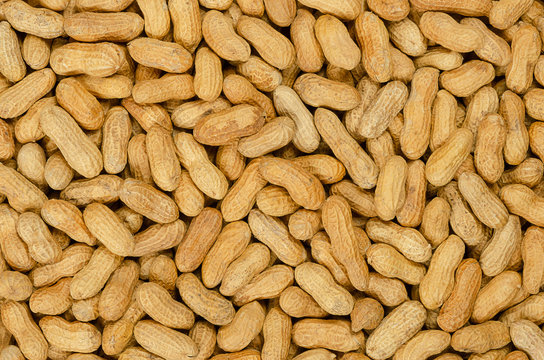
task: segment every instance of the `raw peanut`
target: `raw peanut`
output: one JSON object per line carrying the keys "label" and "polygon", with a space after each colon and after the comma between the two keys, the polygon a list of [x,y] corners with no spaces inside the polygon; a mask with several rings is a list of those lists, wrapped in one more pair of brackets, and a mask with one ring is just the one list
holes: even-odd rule
{"label": "raw peanut", "polygon": [[305,260],[307,254],[301,242],[290,235],[286,226],[278,219],[267,215],[258,210],[254,209],[249,213],[248,222],[252,232],[255,237],[269,247],[276,256],[283,262],[292,266],[296,266]]}
{"label": "raw peanut", "polygon": [[256,89],[247,79],[242,76],[234,74],[228,74],[223,80],[223,92],[229,101],[233,104],[242,104],[246,103],[261,108],[265,111],[267,119],[271,119],[275,117],[276,113],[271,99]]}
{"label": "raw peanut", "polygon": [[14,345],[9,345],[5,347],[4,347],[1,352],[0,354],[0,358],[4,360],[24,360],[25,358],[18,347]]}
{"label": "raw peanut", "polygon": [[357,18],[355,22],[355,29],[357,40],[362,51],[362,62],[370,78],[375,81],[380,82],[388,82],[391,78],[393,65],[389,47],[389,35],[383,21],[377,16],[371,12],[363,11]]}
{"label": "raw peanut", "polygon": [[82,242],[92,246],[96,244],[96,239],[90,232],[84,223],[81,211],[74,205],[63,200],[51,199],[46,201],[41,210],[42,217],[46,223],[66,233],[68,236],[76,241]]}
{"label": "raw peanut", "polygon": [[248,61],[236,65],[237,72],[239,73],[252,83],[258,90],[268,92],[274,91],[282,82],[282,75],[278,70],[267,63],[259,57],[255,56],[251,56]]}
{"label": "raw peanut", "polygon": [[0,183],[0,193],[5,195],[10,205],[19,212],[32,211],[39,211],[47,199],[44,193],[22,175],[13,169],[2,164],[0,164],[0,179],[3,179]]}
{"label": "raw peanut", "polygon": [[198,143],[191,134],[180,132],[174,136],[174,141],[176,148],[176,152],[183,167],[187,169],[195,185],[205,194],[215,199],[222,199],[226,195],[228,188],[228,183],[224,175],[211,163],[203,146]]}
{"label": "raw peanut", "polygon": [[405,160],[399,156],[392,156],[387,161],[381,170],[378,179],[375,191],[374,201],[377,214],[381,219],[387,221],[392,220],[397,212],[403,205],[406,197],[405,188],[408,167]]}
{"label": "raw peanut", "polygon": [[491,350],[485,353],[481,354],[473,354],[468,358],[471,360],[500,360],[505,359],[505,357],[509,352],[512,349],[508,346],[507,346],[497,350]]}
{"label": "raw peanut", "polygon": [[29,254],[27,245],[19,236],[17,232],[17,223],[19,214],[7,204],[0,204],[0,246],[3,256],[12,269],[20,271],[27,271],[33,268],[36,263]]}
{"label": "raw peanut", "polygon": [[172,115],[172,121],[175,126],[183,128],[188,128],[192,129],[197,124],[199,120],[208,115],[214,113],[224,110],[230,107],[230,102],[221,97],[212,102],[208,102],[201,100],[190,102],[185,102],[173,110]]}
{"label": "raw peanut", "polygon": [[31,212],[25,212],[19,216],[17,224],[17,231],[22,240],[27,244],[30,256],[39,263],[44,264],[51,264],[56,262],[60,259],[62,250],[58,244],[54,240],[47,226],[40,217],[39,215]]}
{"label": "raw peanut", "polygon": [[135,179],[126,179],[123,184],[120,191],[120,200],[124,202],[127,206],[133,210],[158,223],[166,224],[175,221],[179,215],[177,206],[173,200],[165,194],[150,185]]}
{"label": "raw peanut", "polygon": [[354,230],[352,224],[351,210],[348,203],[340,196],[334,195],[329,197],[323,206],[322,213],[322,221],[325,229],[331,240],[332,252],[341,264],[345,266],[350,281],[355,288],[362,291],[368,286],[368,268],[361,252],[358,248],[358,241]]}
{"label": "raw peanut", "polygon": [[220,146],[217,150],[215,161],[217,166],[220,170],[228,179],[233,181],[238,179],[242,174],[244,170],[246,165],[245,161],[246,159],[238,150],[239,140],[235,140],[227,144]]}
{"label": "raw peanut", "polygon": [[128,164],[132,174],[136,179],[143,181],[149,184],[153,183],[149,161],[146,148],[146,134],[139,134],[132,137],[128,143],[127,152]]}
{"label": "raw peanut", "polygon": [[28,179],[43,190],[47,184],[45,180],[45,172],[46,156],[42,147],[35,143],[28,143],[21,146],[16,156],[17,166],[17,170]]}
{"label": "raw peanut", "polygon": [[50,39],[58,37],[63,34],[63,24],[64,20],[62,15],[48,9],[40,8],[35,8],[21,0],[13,0],[5,3],[2,10],[6,19],[16,30],[43,38]]}
{"label": "raw peanut", "polygon": [[64,29],[67,35],[77,41],[88,42],[110,41],[115,42],[127,42],[137,37],[143,31],[144,25],[144,21],[139,15],[129,12],[105,13],[83,12],[66,17],[64,23]]}
{"label": "raw peanut", "polygon": [[349,134],[335,114],[328,110],[320,108],[316,110],[315,122],[317,128],[324,140],[331,148],[336,156],[345,166],[354,183],[365,189],[374,187],[377,181],[378,175],[378,169],[372,160],[353,138]]}
{"label": "raw peanut", "polygon": [[[265,8],[264,1],[262,0],[237,0],[236,3],[238,3],[239,9],[240,7],[240,12],[246,15],[258,17],[262,17],[264,14]],[[238,17],[242,15],[240,13],[240,15]]]}
{"label": "raw peanut", "polygon": [[76,171],[87,178],[91,178],[97,176],[103,168],[102,156],[99,150],[85,134],[72,117],[64,110],[57,106],[51,106],[43,111],[40,118],[40,125],[45,134],[53,140],[58,147],[68,164]]}
{"label": "raw peanut", "polygon": [[360,215],[368,217],[372,217],[377,216],[374,203],[374,199],[372,195],[354,184],[348,180],[344,180],[331,186],[331,194],[343,196],[352,209],[354,211]]}
{"label": "raw peanut", "polygon": [[397,306],[408,299],[406,288],[403,282],[399,280],[386,277],[377,273],[370,273],[368,288],[364,290],[369,295],[375,298],[385,306]]}
{"label": "raw peanut", "polygon": [[509,28],[525,13],[530,9],[533,3],[532,1],[522,0],[503,0],[497,2],[493,4],[489,13],[489,21],[492,26],[498,29],[505,29]]}
{"label": "raw peanut", "polygon": [[405,85],[398,81],[393,81],[388,83],[378,91],[372,104],[369,105],[358,121],[354,119],[357,122],[350,124],[350,131],[359,137],[366,138],[375,138],[379,136],[384,132],[395,117],[402,109],[408,97],[408,91]]}
{"label": "raw peanut", "polygon": [[0,56],[0,72],[5,78],[11,82],[17,82],[24,78],[26,74],[26,66],[22,56],[16,32],[15,32],[7,21],[2,21],[0,24],[0,40],[2,44],[2,48],[3,52]]}
{"label": "raw peanut", "polygon": [[50,65],[54,72],[59,75],[71,75],[86,74],[92,76],[106,77],[115,74],[121,67],[123,63],[123,55],[119,47],[112,43],[105,42],[101,43],[79,43],[76,42],[63,45],[57,48],[53,48],[50,57]]}
{"label": "raw peanut", "polygon": [[251,44],[266,62],[275,67],[282,70],[294,63],[295,59],[295,49],[292,43],[284,36],[269,25],[264,21],[256,18],[245,16],[241,16],[236,25],[236,31]]}
{"label": "raw peanut", "polygon": [[355,301],[353,310],[351,314],[350,313],[351,327],[352,331],[356,332],[363,329],[368,330],[373,330],[380,324],[383,319],[384,315],[384,310],[382,306],[378,301],[371,298],[360,298]]}
{"label": "raw peanut", "polygon": [[195,66],[194,91],[199,98],[206,101],[213,101],[217,99],[221,93],[223,82],[221,63],[220,58],[212,51],[206,47],[202,47],[197,52],[195,58]]}
{"label": "raw peanut", "polygon": [[316,72],[320,70],[324,62],[324,55],[320,45],[315,35],[314,28],[316,21],[312,13],[305,9],[302,8],[297,10],[296,16],[293,21],[290,28],[290,35],[296,51],[296,63],[303,72]]}
{"label": "raw peanut", "polygon": [[427,40],[421,32],[417,24],[407,17],[403,19],[389,23],[387,27],[391,41],[398,49],[407,55],[412,56],[422,56],[427,51]]}
{"label": "raw peanut", "polygon": [[524,24],[515,32],[511,43],[512,53],[512,62],[508,65],[505,76],[507,87],[515,93],[522,94],[528,90],[532,82],[533,72],[539,56],[541,48],[541,39],[536,28],[528,24]]}
{"label": "raw peanut", "polygon": [[[355,83],[350,71],[347,70],[340,67],[329,64],[328,64],[326,68],[325,73],[326,77],[332,80],[338,81],[347,84],[351,86],[355,86]],[[360,61],[357,66],[360,66]]]}
{"label": "raw peanut", "polygon": [[110,12],[118,12],[123,10],[127,8],[134,0],[112,0],[114,1],[108,0],[109,1],[101,0],[78,0],[77,7],[82,11],[87,11]]}
{"label": "raw peanut", "polygon": [[175,285],[177,277],[178,277],[177,268],[173,259],[165,255],[159,255],[153,259],[149,268],[149,272],[148,277],[150,282],[156,283],[167,290],[171,293],[173,293],[175,289]]}
{"label": "raw peanut", "polygon": [[[357,350],[364,347],[364,334],[361,332],[356,333],[351,331],[349,322],[344,320],[305,319],[296,322],[292,330],[292,341],[298,346],[306,348],[323,348],[335,351],[345,352]],[[337,336],[329,336],[334,333]]]}
{"label": "raw peanut", "polygon": [[12,128],[8,124],[8,123],[0,119],[0,160],[4,161],[12,158],[15,153],[15,146]]}
{"label": "raw peanut", "polygon": [[92,203],[86,207],[83,213],[83,218],[90,232],[114,254],[122,256],[130,256],[134,248],[134,239],[131,233],[124,225],[116,214],[105,205],[98,203]]}
{"label": "raw peanut", "polygon": [[537,159],[533,158],[527,158],[522,162],[518,166],[504,172],[499,180],[499,184],[505,185],[506,184],[514,184],[516,183],[532,187],[536,186],[541,181],[544,171],[544,167],[541,161]]}
{"label": "raw peanut", "polygon": [[473,0],[464,0],[453,2],[455,3],[448,2],[425,0],[411,0],[411,5],[420,11],[437,11],[452,12],[468,16],[488,16],[489,13],[492,7],[492,1],[484,0],[485,1]]}
{"label": "raw peanut", "polygon": [[320,137],[315,125],[313,116],[293,89],[284,85],[280,85],[274,90],[273,95],[274,106],[279,115],[286,116],[292,119],[295,124],[295,131],[293,137],[293,144],[301,151],[308,153],[315,151],[319,145]]}
{"label": "raw peanut", "polygon": [[390,52],[391,56],[392,68],[391,80],[399,81],[407,83],[411,81],[415,72],[415,66],[411,58],[394,47],[390,44]]}
{"label": "raw peanut", "polygon": [[366,143],[368,152],[371,156],[380,170],[384,168],[385,165],[390,158],[394,156],[396,151],[401,150],[395,148],[395,144],[389,132],[385,132],[377,138],[372,139],[368,139]]}
{"label": "raw peanut", "polygon": [[229,191],[221,204],[221,211],[224,219],[228,222],[240,220],[247,215],[255,203],[257,195],[261,189],[263,189],[267,182],[261,175],[259,170],[262,159],[255,159],[249,163],[242,174]]}
{"label": "raw peanut", "polygon": [[[244,350],[237,352],[221,354],[213,356],[211,359],[216,360],[259,360],[261,357],[260,351],[252,349],[247,349],[249,350]],[[241,2],[245,0],[237,0]]]}
{"label": "raw peanut", "polygon": [[215,291],[208,290],[193,273],[182,274],[177,280],[176,284],[183,302],[189,306],[194,312],[212,324],[220,326],[229,324],[233,320],[235,313],[232,303]]}
{"label": "raw peanut", "polygon": [[528,360],[528,358],[526,354],[524,352],[520,351],[514,351],[510,353],[505,357],[505,360]]}
{"label": "raw peanut", "polygon": [[141,214],[137,213],[131,209],[126,206],[122,206],[117,210],[115,212],[119,217],[132,234],[136,233],[141,227],[143,223],[143,217]]}
{"label": "raw peanut", "polygon": [[228,224],[223,228],[216,241],[204,259],[201,270],[202,276],[202,281],[207,288],[215,288],[222,280],[225,275],[227,269],[232,262],[239,258],[247,247],[251,238],[251,232],[249,227],[246,222],[239,221]]}
{"label": "raw peanut", "polygon": [[452,292],[454,285],[454,278],[455,270],[461,262],[464,254],[465,248],[464,244],[459,237],[452,235],[440,244],[433,255],[427,272],[419,285],[419,292],[420,300],[427,309],[432,310],[438,309],[446,300]]}
{"label": "raw peanut", "polygon": [[331,360],[336,359],[336,355],[332,352],[329,351],[325,349],[317,348],[319,349],[316,349],[308,350],[300,354],[292,359],[293,360]]}
{"label": "raw peanut", "polygon": [[314,74],[304,74],[295,81],[293,88],[304,102],[310,106],[319,107],[325,107],[337,110],[350,110],[357,106],[361,100],[360,95],[354,87],[337,81],[327,79]]}
{"label": "raw peanut", "polygon": [[45,165],[44,172],[44,177],[49,187],[55,190],[62,190],[66,188],[72,180],[74,174],[73,170],[66,161],[59,151],[50,156],[47,160]]}
{"label": "raw peanut", "polygon": [[14,337],[20,350],[24,357],[30,360],[45,360],[47,357],[48,344],[40,328],[36,325],[26,304],[12,301],[6,301],[0,307],[2,322],[6,328]]}
{"label": "raw peanut", "polygon": [[69,202],[77,206],[84,206],[93,202],[106,203],[116,202],[119,198],[120,189],[123,183],[122,179],[113,175],[100,175],[95,178],[87,180],[78,180],[70,183],[60,194],[60,198]]}
{"label": "raw peanut", "polygon": [[480,256],[480,264],[485,275],[490,276],[495,276],[507,268],[509,262],[517,248],[521,243],[522,235],[518,216],[509,215],[508,222],[501,228],[495,230],[493,236],[485,247]]}
{"label": "raw peanut", "polygon": [[131,135],[131,122],[127,111],[121,107],[112,107],[106,114],[104,125],[102,129],[103,135],[102,147],[101,147],[103,158],[104,167],[105,171],[111,174],[116,174],[122,172],[127,163],[128,149],[128,145]]}
{"label": "raw peanut", "polygon": [[445,302],[441,309],[437,319],[437,322],[441,329],[448,332],[452,332],[462,327],[469,319],[472,312],[481,282],[482,274],[479,264],[475,259],[466,259],[461,262],[456,271],[455,278],[455,283],[450,296]]}
{"label": "raw peanut", "polygon": [[318,178],[323,184],[333,184],[341,180],[345,175],[345,168],[340,161],[331,156],[322,154],[313,154],[315,155],[300,156],[293,159],[294,162],[298,164]]}
{"label": "raw peanut", "polygon": [[539,359],[544,357],[544,332],[535,324],[527,320],[520,320],[510,325],[510,333],[512,341],[517,348],[523,350],[531,359]]}
{"label": "raw peanut", "polygon": [[76,121],[83,129],[90,130],[96,130],[102,127],[104,120],[104,113],[102,107],[96,98],[86,90],[82,84],[73,78],[65,78],[58,83],[56,90],[56,98],[60,106],[62,106]]}
{"label": "raw peanut", "polygon": [[417,262],[425,262],[430,259],[432,254],[430,245],[420,233],[416,229],[402,227],[394,223],[380,221],[379,219],[373,218],[374,219],[369,219],[366,225],[366,232],[370,238],[375,242],[380,242],[388,244],[394,247],[410,260]]}
{"label": "raw peanut", "polygon": [[507,66],[512,60],[512,56],[509,44],[502,38],[487,28],[487,26],[480,20],[476,18],[465,18],[460,21],[461,25],[468,25],[478,32],[482,41],[482,47],[474,49],[476,54],[482,60],[487,61],[497,66]]}
{"label": "raw peanut", "polygon": [[323,50],[325,57],[330,64],[347,70],[351,70],[361,62],[361,51],[350,37],[347,29],[342,22],[333,16],[329,15],[322,15],[317,20],[314,26],[315,35]]}
{"label": "raw peanut", "polygon": [[303,0],[299,2],[305,6],[311,8],[316,9],[323,13],[333,15],[343,20],[352,20],[356,18],[359,13],[361,9],[361,0],[335,1],[311,0]]}
{"label": "raw peanut", "polygon": [[147,104],[163,102],[170,100],[185,100],[194,97],[195,93],[193,87],[193,76],[186,74],[167,74],[158,79],[144,80],[138,82],[133,86],[132,94],[134,101],[140,104],[143,103]]}
{"label": "raw peanut", "polygon": [[124,98],[121,103],[124,108],[129,112],[143,129],[143,130],[147,131],[155,125],[158,125],[169,131],[172,131],[172,124],[167,111],[159,105],[155,104],[147,104],[139,105],[131,98]]}
{"label": "raw peanut", "polygon": [[73,300],[70,296],[70,290],[72,278],[66,278],[59,280],[56,284],[38,289],[31,295],[29,303],[30,309],[33,313],[40,313],[46,315],[60,315],[69,309],[72,305]]}
{"label": "raw peanut", "polygon": [[524,319],[531,321],[538,324],[542,324],[544,322],[544,318],[542,315],[542,309],[544,305],[544,299],[540,293],[528,297],[523,301],[517,305],[507,310],[500,316],[499,320],[509,325],[519,320]]}
{"label": "raw peanut", "polygon": [[14,134],[17,140],[22,143],[25,143],[37,141],[43,138],[44,134],[40,127],[40,114],[43,109],[51,105],[56,105],[56,97],[46,97],[35,102],[24,115],[19,118],[14,127]]}
{"label": "raw peanut", "polygon": [[216,341],[216,332],[215,327],[207,322],[203,321],[199,321],[190,329],[189,335],[197,345],[199,348],[199,354],[193,359],[200,360],[204,360],[210,358],[213,353],[215,349]]}
{"label": "raw peanut", "polygon": [[217,209],[207,207],[198,216],[193,219],[179,246],[176,251],[175,261],[178,268],[181,272],[191,272],[198,268],[215,241],[220,232],[222,225],[222,219],[221,214]]}
{"label": "raw peanut", "polygon": [[510,336],[508,326],[501,322],[497,321],[490,321],[476,325],[470,325],[461,329],[456,331],[452,336],[451,341],[451,345],[454,350],[464,352],[468,352],[483,353],[491,350],[500,348],[506,345],[510,342]]}
{"label": "raw peanut", "polygon": [[418,301],[407,301],[396,308],[386,316],[379,326],[374,330],[367,340],[366,349],[366,354],[376,360],[386,359],[393,355],[398,349],[420,330],[424,323],[426,315],[425,309]]}
{"label": "raw peanut", "polygon": [[239,257],[228,266],[223,277],[221,285],[219,289],[220,293],[226,296],[232,296],[240,289],[251,281],[254,276],[260,273],[266,268],[270,260],[270,251],[265,245],[258,243],[253,243],[248,246]]}
{"label": "raw peanut", "polygon": [[544,92],[538,88],[531,89],[525,94],[523,99],[525,104],[526,111],[528,115],[538,120],[544,120],[544,110],[541,105],[541,101],[544,96]]}
{"label": "raw peanut", "polygon": [[20,301],[24,301],[28,299],[31,295],[33,291],[32,284],[28,277],[20,272],[14,271],[3,271],[0,275],[0,296],[7,300]]}
{"label": "raw peanut", "polygon": [[450,334],[439,330],[427,330],[425,331],[421,331],[406,343],[398,349],[393,358],[395,360],[422,359],[442,352],[450,345]]}
{"label": "raw peanut", "polygon": [[484,39],[478,30],[469,25],[457,23],[451,16],[441,12],[426,12],[421,17],[419,25],[422,32],[428,39],[450,50],[463,53],[473,51],[482,47]]}
{"label": "raw peanut", "polygon": [[406,258],[392,247],[385,244],[375,244],[368,249],[366,254],[368,263],[377,271],[381,274],[388,277],[398,278],[409,284],[416,285],[420,283],[424,276],[426,271],[424,266],[409,260]]}
{"label": "raw peanut", "polygon": [[409,2],[406,0],[395,0],[386,2],[382,2],[378,0],[370,0],[367,4],[370,9],[377,14],[382,18],[389,21],[399,21],[403,19],[408,15],[410,8]]}
{"label": "raw peanut", "polygon": [[238,145],[238,151],[243,155],[250,158],[253,158],[261,156],[278,149],[288,144],[293,138],[295,130],[295,125],[293,121],[287,117],[282,116],[272,120],[266,124],[255,134],[241,139]]}
{"label": "raw peanut", "polygon": [[225,10],[231,6],[232,0],[200,0],[201,5],[207,8],[221,10]]}
{"label": "raw peanut", "polygon": [[507,127],[506,140],[504,147],[504,158],[507,163],[513,165],[519,165],[525,158],[529,143],[529,137],[526,126],[523,123],[525,117],[523,101],[514,93],[510,91],[505,91],[501,97],[499,110],[501,115],[505,121]]}
{"label": "raw peanut", "polygon": [[292,325],[290,317],[286,314],[278,307],[274,307],[267,314],[263,324],[263,333],[264,341],[262,351],[262,358],[265,360],[286,358],[289,351],[291,336]]}
{"label": "raw peanut", "polygon": [[463,56],[459,53],[451,50],[440,47],[435,47],[427,50],[427,52],[415,59],[415,64],[416,68],[427,67],[434,67],[438,69],[446,71],[455,69],[461,65],[463,60]]}
{"label": "raw peanut", "polygon": [[239,351],[245,348],[261,331],[265,318],[265,312],[262,306],[257,301],[253,301],[241,307],[236,313],[231,323],[219,328],[217,334],[217,345],[222,349],[229,352]]}
{"label": "raw peanut", "polygon": [[534,77],[537,82],[542,85],[544,82],[544,57],[540,55],[536,63],[534,71]]}
{"label": "raw peanut", "polygon": [[162,358],[149,352],[136,344],[133,346],[131,346],[121,352],[119,358],[125,360],[140,360],[147,359],[158,360]]}
{"label": "raw peanut", "polygon": [[70,285],[70,294],[73,299],[77,300],[90,298],[98,294],[102,289],[110,276],[118,267],[122,261],[121,257],[112,253],[104,247],[100,247],[94,251],[89,261],[79,272],[75,274]]}
{"label": "raw peanut", "polygon": [[544,282],[544,268],[539,260],[544,254],[543,238],[541,237],[544,235],[541,228],[535,226],[531,226],[526,231],[521,243],[522,256],[524,265],[523,270],[523,288],[532,295],[538,293],[541,286]]}
{"label": "raw peanut", "polygon": [[133,292],[138,280],[139,270],[138,264],[130,260],[125,260],[112,274],[100,296],[99,305],[99,312],[101,317],[107,321],[114,321],[120,318],[129,306]]}
{"label": "raw peanut", "polygon": [[[226,16],[220,12],[215,10],[210,10],[202,17],[202,34],[208,46],[220,57],[228,61],[241,62],[248,61],[251,53],[251,48],[246,40],[235,32],[233,22]],[[198,14],[198,5],[195,10]]]}
{"label": "raw peanut", "polygon": [[[271,21],[275,24],[282,27],[289,26],[292,22],[295,17],[297,9],[296,1],[292,0],[285,0],[278,2],[273,1],[269,0],[264,0],[265,9],[268,16]],[[268,359],[265,355],[265,360],[269,360]]]}
{"label": "raw peanut", "polygon": [[408,163],[406,183],[406,196],[404,204],[397,212],[396,216],[398,221],[402,226],[415,227],[421,223],[425,206],[425,195],[427,184],[425,176],[425,164],[420,161],[414,161],[409,163]]}
{"label": "raw peanut", "polygon": [[495,89],[489,86],[484,86],[474,94],[466,110],[466,116],[463,122],[462,126],[471,130],[474,136],[476,136],[478,128],[483,118],[488,114],[493,113],[497,113],[499,109],[499,100],[498,95]]}
{"label": "raw peanut", "polygon": [[178,331],[166,327],[154,321],[148,320],[138,321],[134,328],[134,336],[136,340],[143,348],[156,355],[167,360],[185,360],[195,357],[198,353],[198,347],[192,339],[186,335]]}
{"label": "raw peanut", "polygon": [[[166,36],[170,29],[170,14],[165,0],[158,0],[148,1],[136,0],[138,5],[143,14],[145,25],[145,32],[148,37],[160,39]],[[171,12],[175,12],[174,1],[170,3]],[[175,27],[176,30],[179,30]]]}
{"label": "raw peanut", "polygon": [[36,71],[26,76],[19,82],[0,93],[0,117],[5,118],[13,118],[23,114],[27,110],[37,101],[46,94],[53,88],[56,78],[55,73],[48,68]]}
{"label": "raw peanut", "polygon": [[354,305],[354,300],[350,293],[340,285],[335,282],[330,272],[324,266],[313,263],[307,262],[296,267],[295,272],[295,279],[302,289],[309,293],[321,308],[330,314],[335,315],[347,315],[351,313]]}
{"label": "raw peanut", "polygon": [[271,299],[279,296],[284,289],[293,284],[294,276],[292,268],[285,265],[277,265],[272,266],[253,278],[249,283],[245,285],[236,292],[233,297],[232,300],[235,305],[240,306],[254,300]]}
{"label": "raw peanut", "polygon": [[266,215],[280,217],[294,213],[299,207],[299,205],[293,201],[286,189],[278,186],[271,185],[263,188],[257,194],[255,198],[258,209]]}
{"label": "raw peanut", "polygon": [[351,288],[352,285],[348,277],[347,269],[335,258],[329,237],[323,232],[318,232],[311,240],[310,244],[311,248],[312,258],[318,263],[325,266],[331,273],[338,283],[347,288]]}
{"label": "raw peanut", "polygon": [[99,315],[98,304],[99,306],[99,296],[97,295],[93,297],[88,299],[74,301],[72,305],[71,310],[74,316],[77,321],[85,322],[89,322],[97,319]]}
{"label": "raw peanut", "polygon": [[40,326],[47,341],[53,346],[62,351],[69,351],[85,353],[90,353],[97,350],[100,346],[102,339],[101,335],[97,328],[91,324],[80,322],[69,322],[60,317],[54,316],[46,316],[40,320]]}
{"label": "raw peanut", "polygon": [[465,199],[469,204],[476,217],[484,224],[494,229],[499,229],[506,225],[508,218],[508,211],[496,194],[492,192],[492,191],[481,177],[475,173],[465,172],[459,176],[458,184],[459,190]]}
{"label": "raw peanut", "polygon": [[492,319],[499,312],[506,308],[520,290],[522,281],[521,277],[517,272],[511,271],[504,271],[490,280],[480,291],[477,296],[471,318],[474,323],[482,323]]}
{"label": "raw peanut", "polygon": [[296,286],[291,286],[282,291],[279,300],[279,304],[282,310],[290,316],[298,318],[307,317],[314,317],[316,318],[325,317],[327,314],[311,296],[303,290]]}
{"label": "raw peanut", "polygon": [[492,81],[496,75],[493,66],[489,63],[478,60],[474,60],[467,62],[455,69],[445,72],[440,75],[440,85],[454,95],[460,97],[467,97],[475,93],[478,89]]}
{"label": "raw peanut", "polygon": [[431,123],[431,106],[438,90],[438,71],[431,68],[420,68],[415,73],[411,85],[412,91],[406,102],[404,109],[404,124],[400,138],[401,149],[408,158],[414,160],[420,157],[425,151],[429,143]]}
{"label": "raw peanut", "polygon": [[[163,34],[165,35],[169,32],[170,22],[168,19],[168,13],[169,11],[173,26],[173,35],[174,41],[182,45],[191,52],[195,50],[202,37],[201,17],[199,9],[199,5],[197,0],[185,1],[176,0],[168,2],[168,11],[164,5],[165,2],[162,2],[162,10],[164,13],[164,17]],[[153,22],[155,27],[160,23]],[[146,25],[146,33],[148,31]]]}
{"label": "raw peanut", "polygon": [[131,79],[125,76],[117,74],[105,78],[101,77],[86,75],[80,75],[74,78],[79,81],[88,92],[97,97],[103,99],[112,99],[129,97],[131,95],[133,86]]}
{"label": "raw peanut", "polygon": [[57,262],[53,264],[40,267],[34,269],[30,272],[29,276],[36,288],[53,284],[61,278],[73,276],[85,266],[91,257],[93,250],[91,247],[83,244],[75,244],[70,246],[63,251],[61,259]]}
{"label": "raw peanut", "polygon": [[148,67],[155,68],[172,73],[182,73],[188,70],[193,65],[193,59],[190,53],[179,44],[168,42],[150,38],[138,38],[128,43],[127,48],[132,58],[138,63]]}
{"label": "raw peanut", "polygon": [[433,248],[439,246],[448,237],[449,231],[449,221],[451,209],[448,203],[444,198],[436,197],[427,203],[424,210],[420,228],[419,230],[424,237],[430,242]]}
{"label": "raw peanut", "polygon": [[294,213],[289,217],[288,225],[289,231],[295,239],[303,240],[309,240],[322,228],[321,217],[320,213],[304,209],[300,209]]}
{"label": "raw peanut", "polygon": [[506,139],[506,129],[504,121],[500,115],[496,114],[487,114],[482,120],[478,128],[474,156],[475,167],[482,178],[488,182],[493,183],[498,181],[504,169],[503,150]]}
{"label": "raw peanut", "polygon": [[165,288],[153,282],[149,282],[139,285],[135,293],[135,297],[142,310],[146,313],[154,320],[162,324],[171,328],[188,329],[192,327],[194,323],[195,317],[191,310],[183,304],[174,300]]}
{"label": "raw peanut", "polygon": [[265,120],[265,115],[262,109],[248,104],[241,104],[209,115],[199,120],[194,129],[194,135],[195,139],[202,144],[215,146],[227,144],[242,137],[249,136],[256,133],[263,127]]}

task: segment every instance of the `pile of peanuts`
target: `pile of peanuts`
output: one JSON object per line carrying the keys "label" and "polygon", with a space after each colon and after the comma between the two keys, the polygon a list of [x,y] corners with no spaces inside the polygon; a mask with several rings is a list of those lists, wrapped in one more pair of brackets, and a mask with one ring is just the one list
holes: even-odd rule
{"label": "pile of peanuts", "polygon": [[0,360],[387,360],[544,360],[544,223],[544,57],[541,53],[544,34],[544,0],[0,0]]}

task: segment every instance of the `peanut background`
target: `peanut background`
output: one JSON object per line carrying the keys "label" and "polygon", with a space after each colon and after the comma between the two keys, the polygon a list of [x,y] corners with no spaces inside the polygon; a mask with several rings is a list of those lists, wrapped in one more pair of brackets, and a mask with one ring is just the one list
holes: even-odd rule
{"label": "peanut background", "polygon": [[544,360],[544,54],[544,1],[533,0],[0,0],[0,360],[387,360]]}

